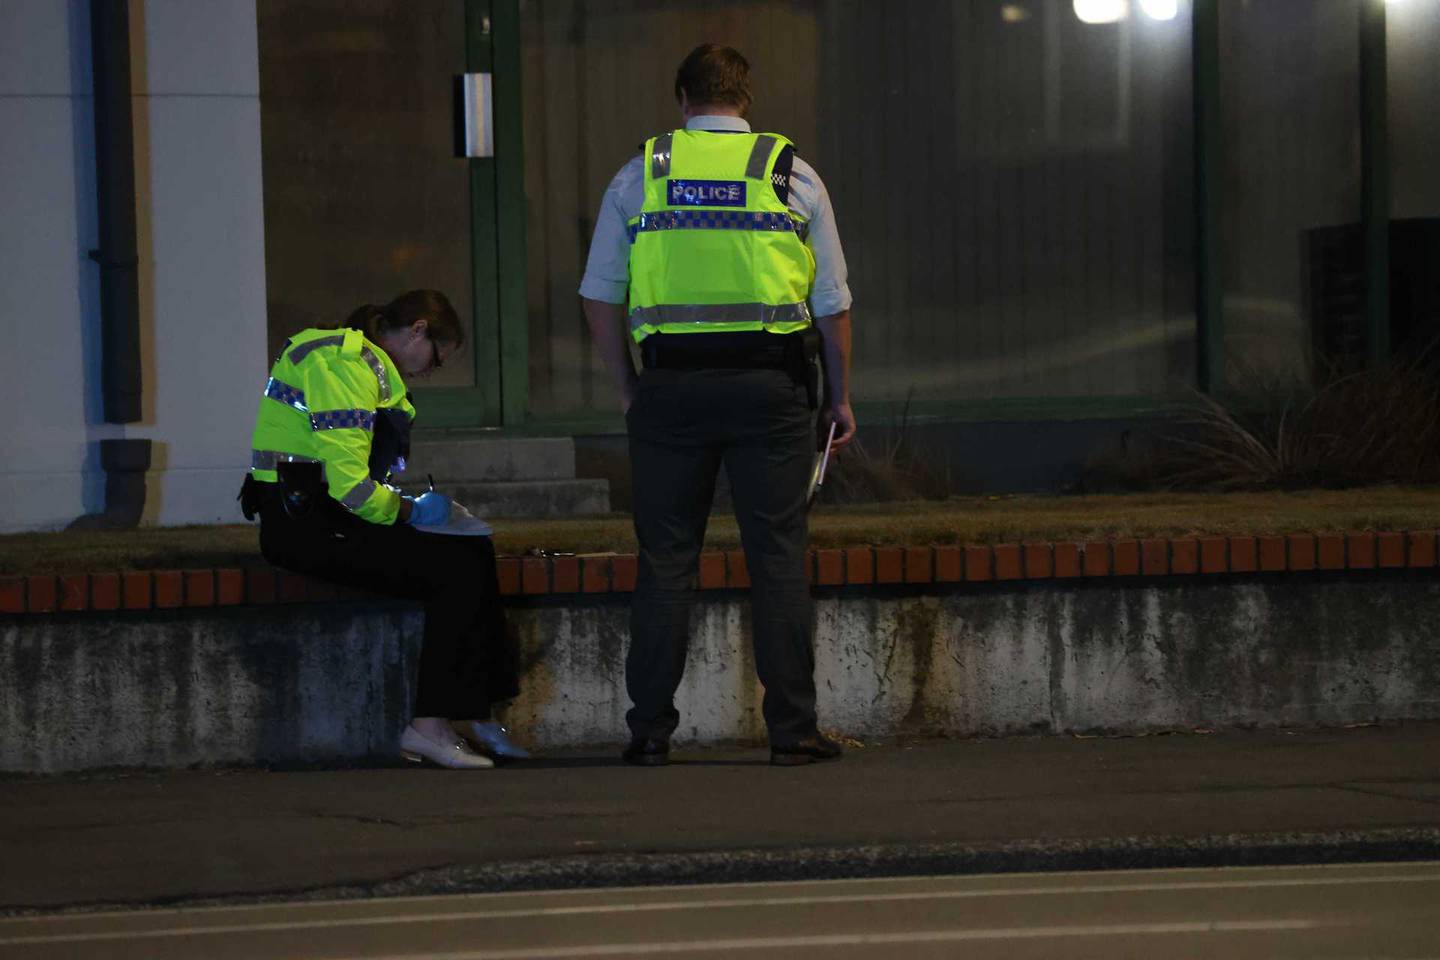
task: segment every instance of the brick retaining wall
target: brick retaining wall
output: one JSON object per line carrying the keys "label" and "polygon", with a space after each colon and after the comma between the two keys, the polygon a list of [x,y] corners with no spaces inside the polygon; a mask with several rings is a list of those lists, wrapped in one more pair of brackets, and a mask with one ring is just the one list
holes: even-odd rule
{"label": "brick retaining wall", "polygon": [[[1437,530],[1239,536],[1005,543],[992,545],[872,546],[811,549],[806,563],[811,583],[824,587],[1128,577],[1198,576],[1437,567]],[[0,614],[9,614],[222,607],[238,605],[333,601],[367,595],[260,564],[245,567],[0,576]],[[635,586],[636,558],[634,554],[590,554],[578,556],[501,557],[498,566],[500,592],[506,597],[587,594],[630,593]],[[745,589],[750,583],[742,551],[702,552],[697,575],[702,590]]]}

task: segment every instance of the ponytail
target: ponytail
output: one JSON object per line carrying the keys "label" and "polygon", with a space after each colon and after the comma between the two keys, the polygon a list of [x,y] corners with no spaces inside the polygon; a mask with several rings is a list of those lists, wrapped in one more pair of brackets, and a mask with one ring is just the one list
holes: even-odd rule
{"label": "ponytail", "polygon": [[386,332],[408,328],[421,319],[426,320],[432,339],[452,343],[458,348],[464,343],[464,330],[457,313],[444,294],[436,290],[411,290],[399,296],[386,305],[363,304],[352,311],[341,326],[358,330],[373,341]]}
{"label": "ponytail", "polygon": [[372,340],[378,335],[383,316],[382,308],[373,304],[363,304],[351,312],[340,328],[356,329]]}

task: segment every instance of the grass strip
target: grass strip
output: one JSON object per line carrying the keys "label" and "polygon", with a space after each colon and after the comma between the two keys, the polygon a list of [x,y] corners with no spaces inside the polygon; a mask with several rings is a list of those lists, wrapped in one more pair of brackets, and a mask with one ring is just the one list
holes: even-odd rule
{"label": "grass strip", "polygon": [[[1050,496],[1004,496],[819,508],[811,516],[811,543],[818,547],[893,544],[987,543],[1213,535],[1253,535],[1354,530],[1419,530],[1440,528],[1440,488],[1373,487],[1364,489],[1212,494],[1153,494],[1068,497]],[[0,574],[74,573],[122,569],[173,569],[239,566],[260,561],[257,526],[241,524],[104,531],[72,531],[0,535]],[[581,553],[633,552],[636,547],[629,515],[544,520],[496,520],[495,544],[501,555],[519,555],[535,550]],[[733,517],[719,513],[711,518],[706,543],[708,549],[736,549],[741,545]]]}

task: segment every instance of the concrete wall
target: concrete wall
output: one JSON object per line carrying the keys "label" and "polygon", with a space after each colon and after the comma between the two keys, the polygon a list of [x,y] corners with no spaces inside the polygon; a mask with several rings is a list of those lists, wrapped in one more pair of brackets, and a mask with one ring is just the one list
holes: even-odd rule
{"label": "concrete wall", "polygon": [[[1397,575],[1385,579],[1145,586],[1054,585],[931,593],[826,594],[818,602],[817,676],[822,723],[863,739],[908,734],[963,736],[1097,731],[1132,732],[1242,725],[1307,725],[1440,717],[1440,651],[1430,626],[1440,618],[1440,583]],[[118,765],[347,763],[388,759],[409,712],[409,681],[418,648],[422,619],[412,607],[362,605],[246,608],[226,612],[11,618],[0,622],[0,770],[41,772]],[[506,717],[522,739],[545,750],[624,740],[626,601],[606,598],[574,605],[548,604],[509,609],[522,643],[523,692]],[[676,742],[763,738],[745,603],[724,594],[697,606]]]}
{"label": "concrete wall", "polygon": [[56,528],[105,505],[97,442],[102,438],[151,437],[156,450],[144,522],[167,524],[233,520],[235,485],[244,468],[258,390],[265,373],[265,301],[256,20],[253,0],[132,0],[131,30],[145,406],[142,423],[105,425],[100,400],[98,268],[86,257],[97,237],[89,18],[87,0],[5,0],[0,5],[0,264],[0,323],[8,342],[0,358],[0,402],[7,413],[0,435],[0,531]]}

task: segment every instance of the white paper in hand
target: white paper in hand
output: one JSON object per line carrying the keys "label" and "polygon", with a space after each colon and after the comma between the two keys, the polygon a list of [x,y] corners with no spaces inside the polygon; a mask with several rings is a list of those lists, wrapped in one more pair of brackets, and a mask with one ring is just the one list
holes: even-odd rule
{"label": "white paper in hand", "polygon": [[450,515],[447,523],[439,525],[415,525],[415,529],[429,533],[464,536],[490,536],[493,532],[490,524],[474,515],[462,504],[457,501],[452,501]]}

